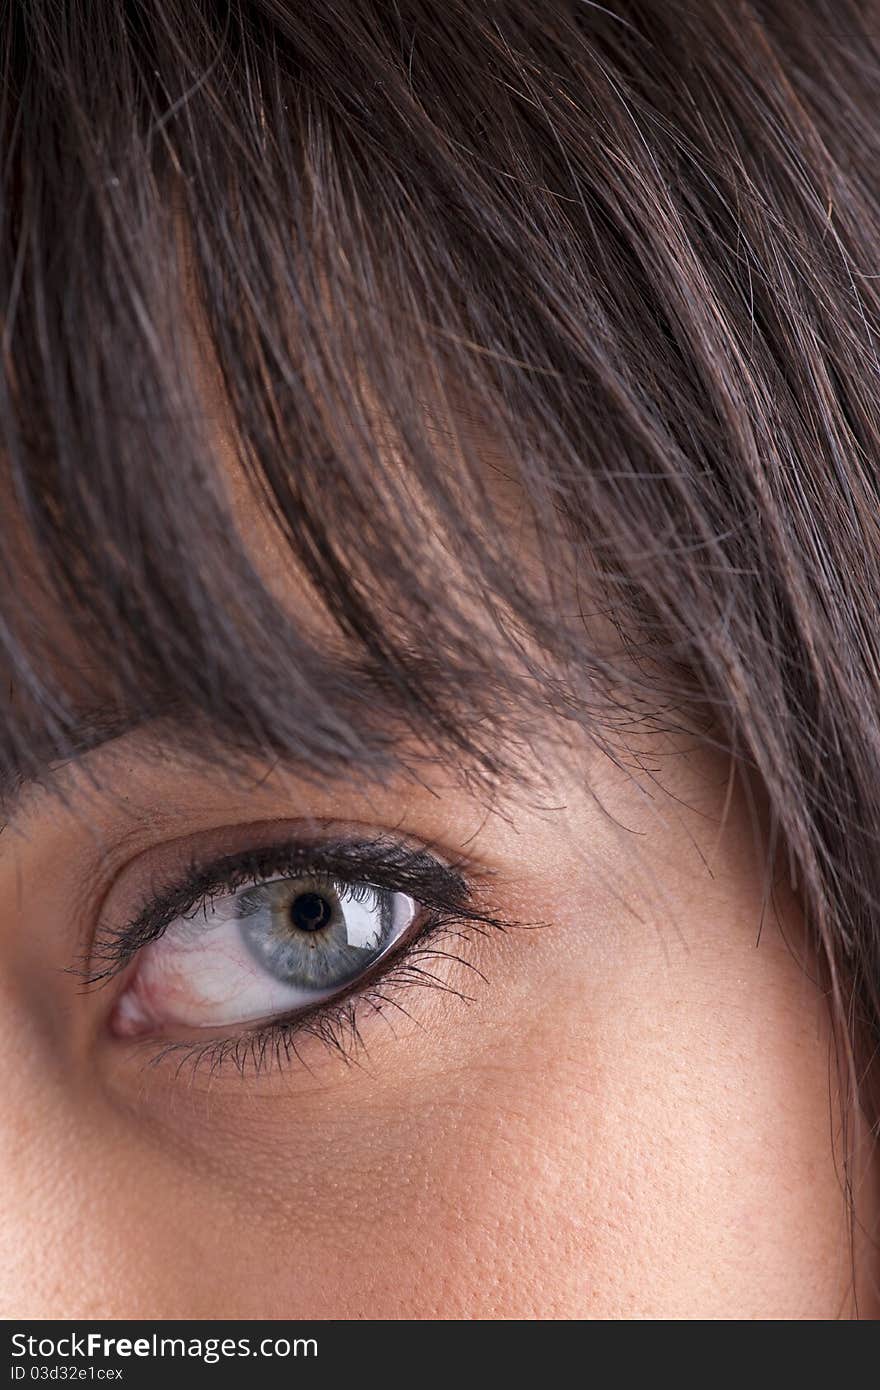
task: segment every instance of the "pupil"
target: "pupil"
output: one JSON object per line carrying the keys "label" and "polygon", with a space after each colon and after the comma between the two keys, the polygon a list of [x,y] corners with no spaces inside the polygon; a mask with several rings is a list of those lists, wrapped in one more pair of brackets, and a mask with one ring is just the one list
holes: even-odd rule
{"label": "pupil", "polygon": [[332,906],[323,895],[313,892],[299,894],[291,903],[289,911],[292,923],[297,929],[308,932],[319,931],[328,924],[332,916]]}

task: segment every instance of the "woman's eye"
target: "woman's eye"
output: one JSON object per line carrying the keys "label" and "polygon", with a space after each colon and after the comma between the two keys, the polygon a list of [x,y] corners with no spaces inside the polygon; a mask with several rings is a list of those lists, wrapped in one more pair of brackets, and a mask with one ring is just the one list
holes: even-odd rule
{"label": "woman's eye", "polygon": [[158,939],[142,948],[115,1008],[111,1026],[118,1036],[148,1035],[172,1026],[204,1028],[263,1020],[298,1011],[330,998],[355,982],[391,949],[413,922],[418,909],[415,900],[405,894],[364,883],[350,883],[323,875],[273,878],[209,900],[173,921]]}

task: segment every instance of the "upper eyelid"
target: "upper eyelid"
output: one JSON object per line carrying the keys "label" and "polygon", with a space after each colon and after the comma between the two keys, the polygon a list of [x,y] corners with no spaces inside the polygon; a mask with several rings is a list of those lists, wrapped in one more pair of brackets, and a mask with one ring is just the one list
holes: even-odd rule
{"label": "upper eyelid", "polygon": [[[158,896],[150,906],[151,915],[163,915],[166,909],[179,915],[188,909],[178,905],[189,898],[191,906],[203,896],[230,891],[272,872],[281,877],[285,869],[302,874],[312,871],[335,874],[372,873],[378,881],[376,886],[401,888],[394,871],[408,870],[412,872],[419,859],[450,889],[466,894],[468,881],[459,870],[442,862],[427,850],[407,850],[403,843],[387,840],[377,840],[283,841],[219,858],[202,865],[194,864],[177,882]],[[380,850],[389,849],[402,854],[396,865],[382,858]],[[415,874],[411,886],[425,887],[427,879]],[[277,861],[277,867],[273,870],[267,866]],[[240,881],[235,875],[241,869]]]}
{"label": "upper eyelid", "polygon": [[291,836],[274,844],[264,844],[216,858],[200,866],[196,861],[156,894],[134,919],[120,928],[106,924],[98,927],[83,970],[74,970],[92,984],[102,981],[132,961],[142,947],[159,938],[171,923],[203,900],[259,880],[258,865],[276,864],[274,872],[328,872],[351,881],[375,881],[378,886],[419,895],[426,906],[465,911],[471,896],[471,885],[477,873],[473,865],[449,864],[425,847],[417,847],[384,833],[373,838],[333,837],[298,840]]}

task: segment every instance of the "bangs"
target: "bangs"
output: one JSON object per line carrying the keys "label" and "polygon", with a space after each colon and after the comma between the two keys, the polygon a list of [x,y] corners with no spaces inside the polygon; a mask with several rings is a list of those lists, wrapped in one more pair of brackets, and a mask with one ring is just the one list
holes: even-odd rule
{"label": "bangs", "polygon": [[[553,709],[595,729],[621,673],[589,643],[576,583],[613,613],[621,600],[598,527],[586,552],[582,523],[601,508],[609,457],[624,446],[619,395],[630,388],[608,352],[594,264],[609,256],[608,230],[571,219],[572,172],[561,157],[539,169],[533,101],[504,84],[513,55],[473,22],[448,35],[440,22],[417,50],[389,20],[358,29],[313,6],[306,21],[264,5],[232,7],[218,26],[214,6],[104,6],[100,49],[80,7],[18,6],[7,48],[4,280],[2,643],[10,691],[0,754],[5,775],[34,774],[48,747],[59,758],[79,748],[81,706],[102,710],[102,719],[171,716],[175,732],[316,767],[384,769],[415,744],[492,778],[519,759]],[[269,527],[303,593],[292,608],[268,582],[249,541]],[[499,175],[466,141],[473,130],[508,146],[514,176]],[[492,80],[491,102],[466,79],[477,62]],[[449,93],[428,110],[419,88]]]}
{"label": "bangs", "polygon": [[731,756],[763,854],[765,906],[784,852],[843,1035],[866,1033],[866,1076],[880,1045],[880,656],[875,615],[880,604],[880,312],[876,26],[861,0],[806,5],[800,0],[631,0],[619,14],[590,1],[242,0],[26,0],[0,13],[0,683],[0,782],[39,776],[94,735],[148,720],[157,742],[229,762],[286,759],[306,775],[381,778],[430,760],[490,790],[530,787],[523,764],[555,795],[549,756],[587,738],[650,782],[656,767],[637,751],[644,731],[682,729]]}
{"label": "bangs", "polygon": [[[170,715],[169,730],[320,770],[390,769],[407,745],[490,780],[508,774],[547,729],[584,731],[616,755],[635,723],[697,721],[756,762],[787,815],[813,797],[815,698],[804,663],[834,649],[826,613],[813,601],[815,537],[794,551],[791,530],[818,515],[843,516],[836,461],[876,437],[876,411],[859,383],[872,281],[854,304],[850,266],[863,249],[857,187],[835,197],[836,223],[802,174],[817,159],[814,129],[778,100],[777,36],[757,19],[738,26],[719,5],[646,7],[637,26],[593,5],[404,5],[106,3],[93,8],[36,1],[7,10],[2,116],[5,148],[0,278],[3,319],[0,649],[10,692],[0,755],[7,775],[33,774],[46,750],[76,751],[83,704],[112,719]],[[267,527],[299,600],[288,602],[259,559]],[[848,563],[843,524],[819,567]],[[844,40],[828,41],[827,61],[848,72]],[[765,139],[757,150],[740,131],[748,119]],[[842,179],[825,149],[824,176]]]}

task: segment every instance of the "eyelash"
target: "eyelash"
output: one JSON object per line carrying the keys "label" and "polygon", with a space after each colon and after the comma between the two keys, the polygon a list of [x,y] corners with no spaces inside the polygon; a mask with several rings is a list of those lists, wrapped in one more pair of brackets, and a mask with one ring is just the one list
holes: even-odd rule
{"label": "eyelash", "polygon": [[387,836],[359,840],[289,841],[228,855],[204,865],[193,862],[183,877],[165,887],[126,926],[100,926],[84,968],[74,968],[86,988],[99,986],[126,969],[144,947],[159,939],[176,919],[209,911],[215,899],[273,876],[318,875],[347,885],[360,882],[411,895],[421,908],[416,927],[382,961],[334,997],[298,1014],[279,1017],[241,1033],[197,1042],[171,1041],[152,1053],[150,1065],[157,1065],[172,1054],[180,1057],[175,1076],[188,1066],[195,1070],[205,1067],[211,1075],[229,1065],[243,1077],[300,1061],[296,1040],[312,1036],[349,1062],[365,1053],[359,1019],[364,1008],[380,1013],[391,1008],[407,1015],[395,992],[414,986],[440,989],[468,1002],[470,997],[424,967],[428,960],[455,962],[485,979],[477,967],[455,951],[439,949],[443,940],[465,941],[492,928],[504,930],[511,925],[475,906],[472,886],[478,870],[469,865],[466,877],[461,865],[444,863],[429,853]]}

